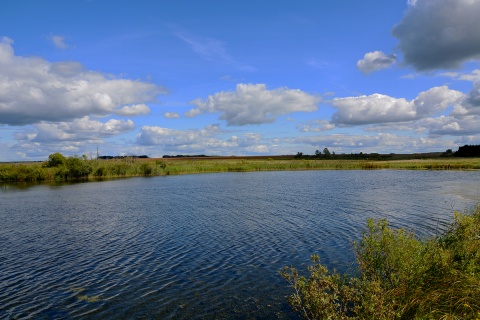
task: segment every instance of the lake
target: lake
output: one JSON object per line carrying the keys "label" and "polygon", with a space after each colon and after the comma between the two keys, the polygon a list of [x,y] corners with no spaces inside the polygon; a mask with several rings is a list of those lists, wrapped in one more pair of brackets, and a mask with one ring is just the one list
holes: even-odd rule
{"label": "lake", "polygon": [[114,319],[296,319],[286,301],[286,295],[293,293],[277,272],[285,265],[306,269],[311,253],[319,253],[324,264],[344,271],[351,269],[354,259],[350,243],[359,238],[368,217],[385,218],[395,227],[405,227],[421,237],[438,234],[453,220],[453,210],[463,211],[473,206],[480,198],[480,171],[407,171],[379,170],[375,171],[310,171],[227,173],[126,179],[72,184],[0,185],[0,319],[65,319],[69,318]]}

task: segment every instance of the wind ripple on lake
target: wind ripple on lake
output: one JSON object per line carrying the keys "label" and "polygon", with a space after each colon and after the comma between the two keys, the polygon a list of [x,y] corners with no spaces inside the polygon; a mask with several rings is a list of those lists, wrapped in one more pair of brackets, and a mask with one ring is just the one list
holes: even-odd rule
{"label": "wind ripple on lake", "polygon": [[480,179],[479,172],[315,171],[304,172],[268,172],[200,175],[133,179],[57,186],[38,186],[21,190],[9,187],[1,192],[0,225],[0,318],[78,318],[101,319],[136,318],[160,319],[177,318],[295,318],[287,306],[285,295],[292,293],[277,273],[283,265],[293,265],[300,269],[306,266],[312,253],[320,253],[323,262],[340,270],[348,269],[354,259],[350,241],[358,239],[368,217],[386,218],[396,227],[405,227],[422,235],[438,233],[451,219],[452,207],[462,210],[475,200],[473,194],[465,194],[465,190],[478,190]]}

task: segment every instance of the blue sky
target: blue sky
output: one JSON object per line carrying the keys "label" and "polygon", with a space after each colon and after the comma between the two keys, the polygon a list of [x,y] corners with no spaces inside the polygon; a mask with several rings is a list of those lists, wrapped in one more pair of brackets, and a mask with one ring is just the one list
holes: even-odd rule
{"label": "blue sky", "polygon": [[154,158],[167,154],[250,155],[311,154],[326,147],[337,153],[407,153],[454,150],[460,145],[480,143],[480,0],[355,1],[351,0],[255,1],[207,1],[14,0],[0,2],[0,161],[27,160],[45,160],[50,153],[96,156],[97,146],[101,155],[147,155]]}

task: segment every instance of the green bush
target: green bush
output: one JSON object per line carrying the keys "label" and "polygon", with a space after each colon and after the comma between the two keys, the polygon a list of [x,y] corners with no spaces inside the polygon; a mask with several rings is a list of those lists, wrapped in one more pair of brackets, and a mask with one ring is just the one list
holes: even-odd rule
{"label": "green bush", "polygon": [[153,172],[153,167],[150,163],[146,162],[142,162],[139,167],[141,174],[146,175],[151,175]]}
{"label": "green bush", "polygon": [[131,167],[130,166],[128,163],[121,161],[123,162],[116,162],[111,165],[108,169],[109,175],[114,176],[124,176],[127,174],[127,170]]}
{"label": "green bush", "polygon": [[305,319],[480,319],[480,206],[470,215],[455,213],[453,223],[446,233],[431,239],[421,240],[402,229],[396,230],[392,229],[385,220],[376,221],[369,220],[361,240],[353,245],[358,264],[358,274],[354,276],[342,275],[335,270],[331,271],[321,264],[318,256],[312,255],[313,264],[309,268],[309,277],[301,276],[294,267],[285,267],[281,274],[294,288],[294,293],[288,298],[292,308],[300,313]]}
{"label": "green bush", "polygon": [[74,157],[68,157],[62,165],[57,166],[55,173],[55,177],[58,181],[58,179],[70,180],[87,179],[90,173],[92,173],[92,168],[88,160],[82,158]]}
{"label": "green bush", "polygon": [[0,181],[8,181],[29,182],[42,181],[48,179],[48,171],[44,168],[37,164],[13,164],[11,165],[6,165],[0,166]]}
{"label": "green bush", "polygon": [[106,176],[107,172],[107,169],[103,166],[99,167],[94,171],[94,176],[98,177],[102,177]]}
{"label": "green bush", "polygon": [[66,162],[67,159],[60,153],[57,152],[57,153],[50,154],[46,164],[47,167],[58,167],[62,165]]}
{"label": "green bush", "polygon": [[166,162],[161,160],[157,160],[156,159],[155,164],[158,166],[162,169],[165,169],[167,166]]}

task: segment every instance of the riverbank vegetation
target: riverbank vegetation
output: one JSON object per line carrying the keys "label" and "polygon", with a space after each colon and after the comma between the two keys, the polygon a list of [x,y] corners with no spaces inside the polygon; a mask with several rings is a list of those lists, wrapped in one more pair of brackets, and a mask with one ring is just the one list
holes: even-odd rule
{"label": "riverbank vegetation", "polygon": [[384,169],[435,170],[480,170],[480,158],[437,157],[433,158],[411,158],[399,160],[379,160],[376,156],[365,157],[361,159],[346,159],[332,155],[328,157],[316,158],[299,158],[295,156],[261,157],[230,157],[178,158],[153,159],[149,158],[127,157],[115,159],[89,159],[85,156],[79,157],[65,157],[59,153],[54,153],[44,162],[8,163],[0,163],[0,182],[72,180],[99,179],[138,176],[153,176],[221,172],[275,171],[286,170],[361,170]]}
{"label": "riverbank vegetation", "polygon": [[361,240],[353,245],[358,265],[358,272],[352,276],[340,274],[322,265],[318,256],[312,256],[312,265],[308,268],[309,276],[300,276],[298,270],[292,267],[285,267],[281,274],[292,285],[294,293],[289,297],[290,305],[306,319],[480,319],[480,206],[477,206],[471,215],[455,213],[453,222],[445,233],[434,238],[419,240],[413,234],[401,229],[395,230],[384,220],[377,221],[369,220]]}

